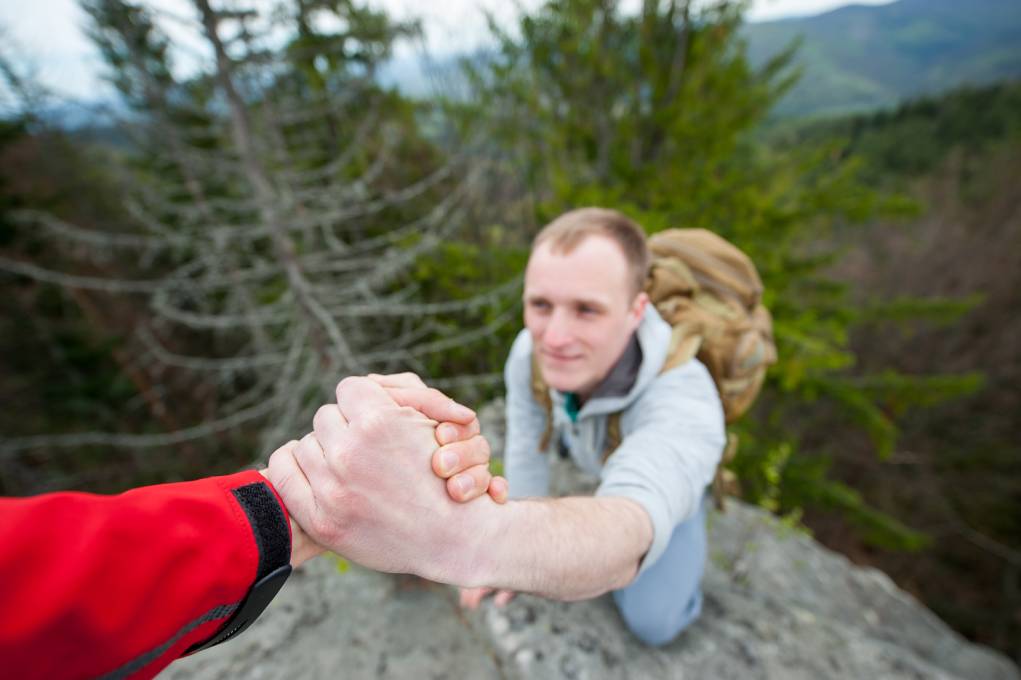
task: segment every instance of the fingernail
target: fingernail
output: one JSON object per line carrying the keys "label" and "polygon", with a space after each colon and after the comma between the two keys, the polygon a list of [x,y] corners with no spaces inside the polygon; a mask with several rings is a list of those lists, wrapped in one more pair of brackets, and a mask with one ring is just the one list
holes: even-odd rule
{"label": "fingernail", "polygon": [[462,475],[458,475],[455,479],[455,483],[462,494],[466,494],[473,490],[475,484],[473,478],[469,475],[466,474]]}
{"label": "fingernail", "polygon": [[457,438],[457,428],[450,424],[443,424],[438,427],[437,434],[440,444],[449,444]]}
{"label": "fingernail", "polygon": [[440,458],[441,467],[443,472],[447,473],[453,470],[459,461],[459,457],[455,452],[447,450],[442,452]]}

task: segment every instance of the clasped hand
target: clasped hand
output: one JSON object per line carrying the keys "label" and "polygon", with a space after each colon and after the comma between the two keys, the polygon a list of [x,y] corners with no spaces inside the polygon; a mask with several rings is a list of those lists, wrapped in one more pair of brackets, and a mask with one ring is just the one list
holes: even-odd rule
{"label": "clasped hand", "polygon": [[489,474],[490,449],[474,412],[426,385],[412,373],[387,376],[374,375],[345,379],[337,386],[337,403],[320,407],[313,420],[313,431],[300,440],[289,442],[274,452],[264,473],[278,491],[293,520],[295,563],[328,549],[365,566],[382,571],[418,574],[436,581],[469,585],[483,556],[492,509],[508,497],[505,479]]}

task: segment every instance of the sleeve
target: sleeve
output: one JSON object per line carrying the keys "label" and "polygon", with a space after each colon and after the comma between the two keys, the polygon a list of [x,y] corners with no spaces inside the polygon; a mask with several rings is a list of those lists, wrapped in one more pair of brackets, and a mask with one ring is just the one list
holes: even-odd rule
{"label": "sleeve", "polygon": [[643,560],[639,573],[655,563],[665,549],[675,527],[695,514],[706,487],[712,480],[726,442],[724,414],[718,394],[707,369],[696,359],[655,378],[655,382],[625,414],[621,424],[625,434],[622,444],[611,455],[603,469],[597,495],[624,497],[635,500],[646,510],[652,522],[654,533],[653,541]]}
{"label": "sleeve", "polygon": [[18,678],[113,677],[151,677],[179,656],[240,631],[262,610],[251,612],[250,601],[274,595],[290,570],[291,539],[287,512],[275,491],[259,472],[249,471],[227,476],[140,488],[114,496],[67,492],[20,499],[0,499],[0,653],[5,673]]}
{"label": "sleeve", "polygon": [[533,398],[531,390],[531,338],[524,329],[515,340],[505,367],[506,405],[506,438],[504,456],[505,468],[504,472],[508,481],[510,498],[544,497],[549,495],[549,456],[540,451],[540,441],[546,426],[547,413]]}

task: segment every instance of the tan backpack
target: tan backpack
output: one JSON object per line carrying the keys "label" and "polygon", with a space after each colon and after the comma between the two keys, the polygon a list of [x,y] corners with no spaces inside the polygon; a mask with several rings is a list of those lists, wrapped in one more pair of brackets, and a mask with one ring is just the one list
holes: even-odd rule
{"label": "tan backpack", "polygon": [[[727,424],[732,423],[747,411],[759,393],[768,367],[778,359],[772,335],[772,318],[761,302],[763,286],[752,261],[739,249],[718,235],[703,229],[671,229],[656,234],[648,240],[652,261],[645,289],[660,315],[673,329],[663,373],[696,357],[708,368],[720,395]],[[734,458],[737,446],[736,435],[729,434],[727,447],[713,481],[713,493],[717,506],[722,509],[724,494],[737,492],[736,477],[723,466]],[[547,385],[533,355],[531,392],[547,413],[547,426],[540,447],[546,450],[552,431],[552,403]],[[621,444],[620,417],[620,413],[609,415],[604,460]]]}

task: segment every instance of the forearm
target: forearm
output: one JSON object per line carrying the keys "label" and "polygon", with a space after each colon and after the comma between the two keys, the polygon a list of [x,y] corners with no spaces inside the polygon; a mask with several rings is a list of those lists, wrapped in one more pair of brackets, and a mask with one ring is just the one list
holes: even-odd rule
{"label": "forearm", "polygon": [[115,496],[74,493],[49,494],[25,499],[0,499],[0,615],[0,654],[6,672],[13,677],[96,676],[113,673],[153,675],[193,645],[205,643],[224,628],[246,601],[247,593],[260,578],[285,563],[287,544],[286,515],[258,474],[242,473],[187,482],[143,487]]}
{"label": "forearm", "polygon": [[647,513],[636,501],[620,497],[587,498],[528,499],[493,508],[490,517],[492,539],[485,553],[486,557],[478,566],[478,573],[471,575],[475,584],[533,593],[554,599],[575,600],[593,597],[629,584],[637,573],[640,561],[652,542],[653,528]]}

